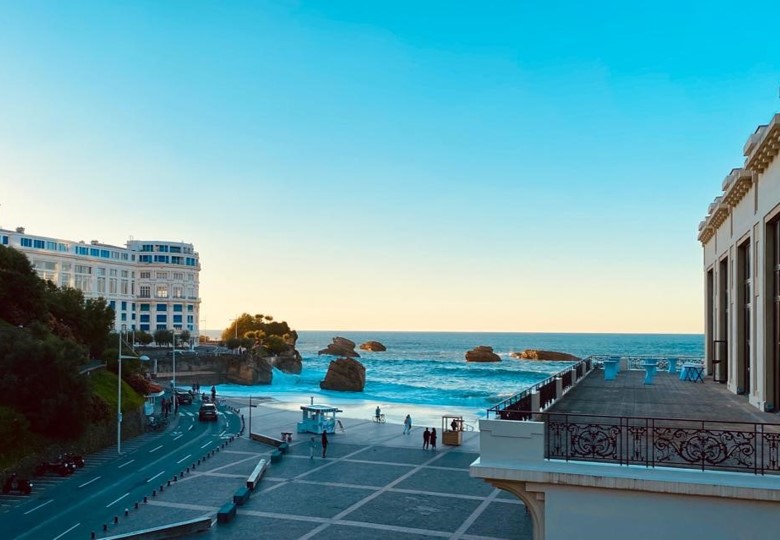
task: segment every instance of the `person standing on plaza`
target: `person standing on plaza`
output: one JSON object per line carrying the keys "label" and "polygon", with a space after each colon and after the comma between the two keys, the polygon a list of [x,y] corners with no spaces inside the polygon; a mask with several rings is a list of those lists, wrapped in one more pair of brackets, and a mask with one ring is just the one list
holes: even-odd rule
{"label": "person standing on plaza", "polygon": [[321,438],[322,452],[322,457],[326,459],[326,454],[328,443],[327,431],[323,431],[322,434]]}
{"label": "person standing on plaza", "polygon": [[405,419],[404,422],[404,429],[403,434],[407,435],[411,433],[412,424],[412,420],[409,414],[407,414]]}
{"label": "person standing on plaza", "polygon": [[437,440],[437,436],[436,429],[432,428],[430,435],[430,445],[431,449],[435,451],[436,449]]}
{"label": "person standing on plaza", "polygon": [[423,433],[423,449],[428,449],[430,440],[430,437],[431,433],[427,427]]}

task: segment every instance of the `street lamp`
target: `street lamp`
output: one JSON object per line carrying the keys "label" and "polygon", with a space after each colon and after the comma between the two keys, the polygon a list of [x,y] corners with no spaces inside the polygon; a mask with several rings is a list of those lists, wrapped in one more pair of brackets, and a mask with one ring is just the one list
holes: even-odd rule
{"label": "street lamp", "polygon": [[[121,425],[122,421],[121,402],[122,376],[122,359],[138,359],[142,361],[149,361],[149,357],[145,355],[140,356],[136,355],[122,355],[122,345],[123,341],[122,336],[122,330],[118,334],[119,341],[118,358],[118,388],[117,411],[117,453],[121,455]],[[133,351],[132,347],[129,348]],[[124,329],[124,324],[122,329]]]}

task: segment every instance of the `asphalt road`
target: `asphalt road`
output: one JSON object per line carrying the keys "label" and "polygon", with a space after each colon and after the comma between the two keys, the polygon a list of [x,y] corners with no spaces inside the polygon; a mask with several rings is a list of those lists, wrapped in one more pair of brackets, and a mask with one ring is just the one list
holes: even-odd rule
{"label": "asphalt road", "polygon": [[192,405],[180,407],[178,417],[164,433],[143,436],[133,441],[123,441],[123,454],[95,466],[89,463],[90,456],[84,456],[88,466],[41,492],[35,489],[29,498],[0,517],[0,537],[12,539],[48,540],[89,539],[93,530],[101,538],[104,524],[111,523],[115,516],[122,518],[125,508],[129,508],[162,486],[166,489],[175,489],[174,478],[241,430],[241,417],[226,407],[220,407],[218,422],[198,422],[199,400]]}

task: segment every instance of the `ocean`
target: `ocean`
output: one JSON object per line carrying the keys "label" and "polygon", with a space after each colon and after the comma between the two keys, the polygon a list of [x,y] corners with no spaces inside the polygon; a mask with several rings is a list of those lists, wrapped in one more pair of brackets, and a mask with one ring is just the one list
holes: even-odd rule
{"label": "ocean", "polygon": [[[583,358],[592,355],[703,356],[704,338],[702,334],[585,334],[563,333],[517,333],[300,331],[297,347],[303,358],[303,369],[300,375],[291,375],[275,370],[272,384],[259,386],[219,385],[216,389],[221,396],[262,398],[270,405],[289,410],[298,410],[299,406],[311,402],[337,405],[344,410],[344,417],[368,419],[378,404],[390,422],[402,423],[404,416],[412,410],[417,418],[416,423],[433,424],[445,413],[462,415],[471,426],[484,417],[488,408],[571,364],[566,362],[537,362],[512,359],[510,353],[530,348],[567,352]],[[326,347],[336,335],[347,338],[359,345],[368,340],[380,341],[388,348],[386,352],[357,351],[362,355],[358,360],[366,367],[366,384],[363,392],[341,392],[320,390],[319,386],[333,357],[317,355],[317,351]],[[465,352],[479,345],[490,345],[503,361],[494,363],[466,363]]]}

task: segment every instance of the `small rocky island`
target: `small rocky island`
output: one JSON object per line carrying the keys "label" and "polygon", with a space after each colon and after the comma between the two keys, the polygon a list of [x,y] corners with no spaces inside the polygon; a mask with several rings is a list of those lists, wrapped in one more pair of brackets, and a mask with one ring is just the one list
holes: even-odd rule
{"label": "small rocky island", "polygon": [[320,382],[320,388],[326,390],[349,391],[363,391],[365,386],[365,367],[358,361],[351,358],[340,358],[330,362],[326,376],[324,380]]}
{"label": "small rocky island", "polygon": [[562,352],[531,349],[527,349],[520,352],[513,352],[510,356],[514,358],[523,360],[572,361],[579,361],[580,358],[571,354]]}
{"label": "small rocky island", "polygon": [[501,358],[493,352],[493,348],[489,346],[479,346],[466,353],[465,357],[467,362],[500,362]]}
{"label": "small rocky island", "polygon": [[362,350],[370,351],[375,352],[382,352],[386,351],[386,347],[381,343],[377,341],[368,341],[362,344],[358,347]]}
{"label": "small rocky island", "polygon": [[336,337],[332,338],[332,343],[328,345],[325,349],[318,351],[318,355],[328,355],[346,357],[352,358],[356,357],[360,357],[360,354],[355,351],[356,343],[346,338],[340,337]]}

